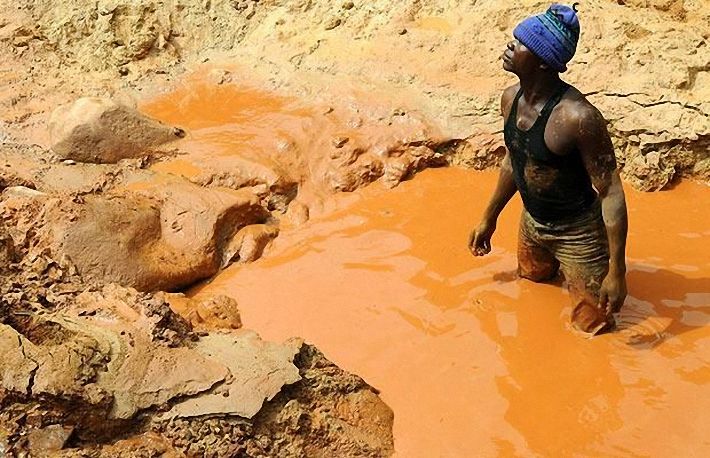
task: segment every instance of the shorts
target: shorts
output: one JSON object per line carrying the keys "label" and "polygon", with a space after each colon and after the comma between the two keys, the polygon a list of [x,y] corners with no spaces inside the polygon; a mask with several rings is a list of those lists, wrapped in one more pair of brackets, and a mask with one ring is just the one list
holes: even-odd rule
{"label": "shorts", "polygon": [[537,282],[541,282],[554,278],[561,269],[567,283],[573,304],[571,323],[577,329],[585,333],[594,335],[614,327],[614,318],[598,307],[600,285],[609,271],[609,252],[606,228],[603,221],[600,202],[596,201],[588,212],[573,220],[562,223],[543,223],[536,221],[525,209],[522,214],[519,235],[518,260],[518,272],[521,277]]}

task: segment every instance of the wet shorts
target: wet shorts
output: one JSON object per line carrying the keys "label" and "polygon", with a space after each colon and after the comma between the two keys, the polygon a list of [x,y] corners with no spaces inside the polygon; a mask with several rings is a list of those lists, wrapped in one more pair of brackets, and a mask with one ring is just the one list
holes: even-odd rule
{"label": "wet shorts", "polygon": [[608,271],[609,258],[608,239],[602,216],[600,203],[597,201],[588,212],[572,221],[561,223],[543,223],[536,221],[525,209],[522,214],[519,235],[518,260],[518,271],[520,276],[537,282],[545,281],[554,278],[561,269],[567,283],[573,303],[571,322],[576,329],[593,335],[613,327],[614,319],[598,307],[600,286]]}

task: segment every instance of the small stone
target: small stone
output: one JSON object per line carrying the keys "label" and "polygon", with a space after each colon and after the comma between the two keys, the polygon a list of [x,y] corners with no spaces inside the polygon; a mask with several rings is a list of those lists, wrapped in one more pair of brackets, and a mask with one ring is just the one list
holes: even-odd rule
{"label": "small stone", "polygon": [[325,26],[325,30],[331,30],[339,26],[342,22],[340,18],[331,18],[330,20],[326,22]]}
{"label": "small stone", "polygon": [[403,29],[400,29],[398,33],[400,35],[404,35],[408,33],[406,32],[408,32],[406,28],[401,28]]}
{"label": "small stone", "polygon": [[77,163],[74,160],[68,159],[61,162],[65,165],[74,165]]}
{"label": "small stone", "polygon": [[247,7],[245,11],[245,16],[247,20],[251,19],[256,13],[255,5],[254,3],[250,3]]}
{"label": "small stone", "polygon": [[354,2],[350,1],[348,1],[344,3],[342,7],[343,9],[348,10],[352,9],[355,5],[354,6]]}
{"label": "small stone", "polygon": [[333,146],[336,148],[341,148],[346,144],[349,142],[349,138],[344,136],[340,136],[333,139]]}
{"label": "small stone", "polygon": [[29,435],[29,447],[33,455],[40,455],[49,454],[53,452],[57,452],[64,447],[69,437],[73,433],[73,428],[69,427],[64,427],[60,425],[51,425],[44,428],[32,431]]}
{"label": "small stone", "polygon": [[16,47],[25,47],[29,46],[29,42],[31,41],[33,37],[31,36],[15,36],[13,40],[13,46]]}
{"label": "small stone", "polygon": [[127,76],[129,73],[129,71],[127,67],[119,67],[118,71],[119,75],[123,76]]}

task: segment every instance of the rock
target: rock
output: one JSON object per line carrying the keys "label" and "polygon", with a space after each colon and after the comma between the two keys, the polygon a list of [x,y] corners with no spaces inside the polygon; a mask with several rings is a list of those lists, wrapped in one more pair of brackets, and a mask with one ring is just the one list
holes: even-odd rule
{"label": "rock", "polygon": [[342,21],[340,18],[331,18],[325,23],[324,28],[326,30],[331,30],[341,25]]}
{"label": "rock", "polygon": [[225,253],[232,253],[232,239],[242,227],[263,222],[269,215],[260,204],[258,197],[246,190],[232,192],[208,189],[180,181],[169,185],[163,183],[139,193],[121,192],[107,197],[90,195],[78,210],[79,214],[75,220],[61,224],[55,233],[55,250],[68,256],[77,267],[81,275],[94,280],[114,282],[144,291],[173,291],[214,275],[231,257]]}
{"label": "rock", "polygon": [[309,220],[310,216],[310,210],[308,206],[301,202],[295,200],[290,203],[288,210],[285,216],[287,221],[291,224],[297,226],[303,224]]}
{"label": "rock", "polygon": [[[138,411],[157,405],[161,405],[174,397],[197,394],[208,390],[217,383],[224,380],[228,373],[225,367],[187,348],[170,348],[155,340],[146,324],[150,319],[127,303],[109,295],[94,294],[78,299],[82,303],[71,312],[57,315],[50,320],[34,319],[23,329],[24,335],[7,325],[0,325],[0,347],[9,357],[0,363],[3,373],[2,388],[11,392],[30,394],[34,396],[73,397],[82,408],[92,410],[110,420],[131,419]],[[77,418],[80,426],[83,422]]]}
{"label": "rock", "polygon": [[222,69],[212,69],[208,74],[207,79],[213,84],[217,85],[221,85],[227,83],[231,83],[233,79],[233,75],[230,71]]}
{"label": "rock", "polygon": [[73,103],[57,108],[52,114],[49,121],[49,128],[53,151],[61,158],[80,162],[103,163],[115,163],[122,159],[139,157],[146,154],[150,149],[185,136],[185,132],[181,129],[167,126],[143,115],[134,109],[118,104],[111,100],[98,98],[82,98]]}
{"label": "rock", "polygon": [[333,139],[333,146],[336,148],[342,148],[349,140],[349,138],[344,136],[340,136]]}
{"label": "rock", "polygon": [[242,327],[242,323],[236,300],[227,296],[220,295],[203,299],[197,302],[196,310],[196,314],[198,318],[197,323],[205,328],[216,329],[238,329]]}
{"label": "rock", "polygon": [[34,360],[28,358],[23,350],[23,342],[21,337],[15,330],[8,326],[4,325],[0,325],[0,349],[2,350],[3,358],[0,367],[2,375],[0,382],[2,389],[12,392],[24,394],[28,394],[30,390],[30,382],[39,365]]}
{"label": "rock", "polygon": [[30,452],[34,456],[48,455],[63,449],[73,431],[74,428],[60,425],[51,425],[44,428],[35,430],[30,433],[28,437],[29,447]]}
{"label": "rock", "polygon": [[635,156],[627,162],[623,170],[624,178],[627,180],[636,188],[643,191],[657,191],[663,189],[674,177],[676,172],[674,167],[663,160],[660,152],[650,152],[645,155],[639,154]]}
{"label": "rock", "polygon": [[230,297],[222,295],[195,298],[195,299],[188,298],[182,294],[165,294],[165,300],[169,302],[171,308],[191,323],[194,328],[200,330],[237,329],[242,328],[242,323],[236,300]]}
{"label": "rock", "polygon": [[34,199],[40,199],[48,197],[46,193],[22,186],[14,186],[6,188],[3,192],[4,197],[12,197]]}
{"label": "rock", "polygon": [[242,262],[240,263],[252,262],[261,257],[264,250],[271,241],[278,236],[279,231],[277,227],[265,224],[253,224],[245,227],[238,232],[224,251],[222,266],[223,268],[232,262]]}
{"label": "rock", "polygon": [[[325,358],[317,349],[298,340],[288,342],[285,346],[299,349],[292,362],[298,369],[299,380],[285,387],[270,401],[266,401],[260,411],[249,421],[236,417],[187,417],[161,421],[158,429],[174,443],[185,444],[181,447],[186,453],[201,456],[211,452],[216,456],[235,456],[234,443],[245,446],[250,456],[300,457],[305,456],[389,457],[394,453],[391,429],[394,414],[379,398],[376,391],[358,377],[343,371]],[[210,439],[202,443],[197,438],[206,436]]]}
{"label": "rock", "polygon": [[503,139],[494,135],[478,134],[462,140],[453,140],[447,144],[441,146],[441,151],[446,157],[449,164],[457,166],[462,166],[479,170],[484,170],[498,165],[505,155],[506,151]]}
{"label": "rock", "polygon": [[185,401],[177,404],[165,414],[164,419],[199,417],[221,414],[236,415],[245,418],[252,418],[261,409],[264,402],[273,399],[283,386],[294,383],[300,379],[298,368],[293,363],[294,357],[300,349],[300,345],[281,345],[261,341],[253,331],[241,331],[228,334],[213,333],[201,339],[194,348],[211,360],[217,361],[229,368],[232,377],[215,392]]}

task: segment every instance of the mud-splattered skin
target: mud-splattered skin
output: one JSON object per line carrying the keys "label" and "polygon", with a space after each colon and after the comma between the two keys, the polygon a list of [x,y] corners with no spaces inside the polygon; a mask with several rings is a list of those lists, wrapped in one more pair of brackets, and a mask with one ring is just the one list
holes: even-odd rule
{"label": "mud-splattered skin", "polygon": [[[626,271],[625,248],[628,222],[624,194],[617,168],[612,144],[603,115],[576,89],[571,86],[551,112],[544,133],[544,143],[551,152],[562,157],[572,154],[579,154],[593,186],[598,193],[609,246],[609,271],[600,278],[601,282],[580,278],[582,284],[596,283],[593,296],[598,296],[597,306],[600,312],[610,317],[611,313],[619,310],[627,294],[625,276]],[[506,121],[511,112],[516,94],[522,90],[522,94],[517,103],[515,126],[524,132],[532,127],[546,103],[562,85],[559,74],[551,69],[520,42],[514,40],[508,43],[502,57],[503,69],[518,76],[520,82],[506,89],[501,100],[501,112]],[[471,234],[469,246],[474,255],[481,256],[490,252],[490,239],[495,229],[498,216],[507,203],[517,191],[513,176],[512,163],[508,154],[503,162],[497,188],[479,226]],[[527,163],[523,172],[526,184],[530,190],[554,191],[558,171],[538,167],[533,163]],[[550,255],[548,260],[538,257],[534,250],[523,251],[520,256],[533,259],[522,260],[524,264],[539,267],[540,272],[530,272],[526,277],[534,280],[547,279],[556,272],[555,259]]]}

